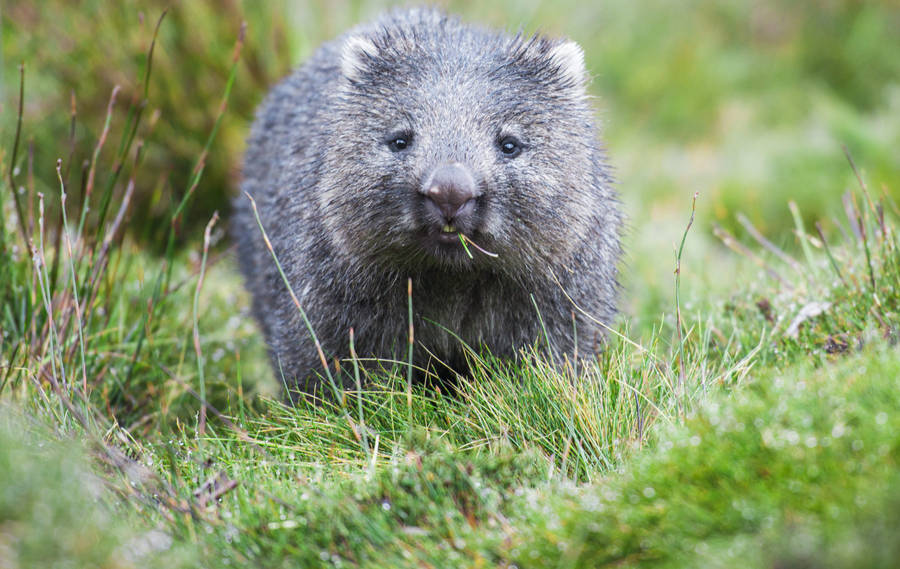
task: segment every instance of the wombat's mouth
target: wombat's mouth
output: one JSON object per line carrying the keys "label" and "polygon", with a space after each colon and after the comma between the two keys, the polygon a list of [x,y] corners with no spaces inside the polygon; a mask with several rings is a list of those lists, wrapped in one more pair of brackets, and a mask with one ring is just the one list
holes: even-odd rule
{"label": "wombat's mouth", "polygon": [[458,250],[461,254],[463,251],[463,246],[461,241],[469,232],[451,223],[446,223],[442,226],[433,226],[421,229],[420,238],[420,245],[426,250],[439,257],[443,257],[448,254],[454,254]]}
{"label": "wombat's mouth", "polygon": [[456,263],[463,259],[474,259],[479,256],[495,258],[499,255],[477,244],[486,237],[475,230],[468,231],[461,229],[451,223],[445,223],[439,231],[432,229],[423,235],[423,246],[438,258]]}
{"label": "wombat's mouth", "polygon": [[453,224],[445,224],[437,235],[438,242],[449,244],[455,243],[459,244],[461,239],[459,231]]}

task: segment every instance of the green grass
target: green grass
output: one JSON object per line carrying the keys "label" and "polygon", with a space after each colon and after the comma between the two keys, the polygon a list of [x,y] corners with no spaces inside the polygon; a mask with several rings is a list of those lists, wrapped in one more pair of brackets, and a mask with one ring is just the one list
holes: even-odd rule
{"label": "green grass", "polygon": [[[568,567],[623,563],[647,566],[728,566],[763,567],[780,566],[780,559],[807,557],[831,567],[888,566],[898,549],[894,540],[878,533],[895,531],[900,449],[897,432],[898,362],[894,348],[874,347],[865,353],[817,370],[800,364],[786,373],[763,373],[736,389],[713,394],[681,426],[662,431],[654,449],[630,460],[628,470],[589,488],[576,488],[553,498],[553,513],[529,528],[511,548],[514,558],[524,563],[535,556],[551,567],[553,558]],[[809,533],[801,539],[791,539],[791,532]],[[556,546],[564,539],[568,546],[562,551]],[[841,550],[853,556],[841,560]]]}
{"label": "green grass", "polygon": [[173,538],[163,529],[153,527],[138,510],[149,505],[136,501],[133,505],[113,503],[109,481],[91,469],[85,448],[71,441],[50,441],[51,434],[33,418],[23,416],[6,402],[0,406],[0,506],[0,566],[5,568],[52,567],[97,567],[121,569],[144,567],[195,567],[198,560],[196,553],[182,544],[173,544]]}
{"label": "green grass", "polygon": [[[513,363],[471,352],[472,373],[454,395],[408,386],[406,365],[359,362],[363,386],[323,405],[282,405],[219,222],[203,234],[229,183],[252,106],[286,62],[379,8],[377,3],[301,3],[287,18],[281,4],[230,6],[219,14],[203,3],[174,7],[161,25],[149,81],[147,55],[161,7],[147,2],[142,24],[134,12],[91,2],[67,9],[72,22],[15,2],[4,13],[0,223],[0,566],[407,567],[890,567],[896,559],[900,504],[897,335],[900,322],[900,254],[896,204],[897,70],[889,24],[899,16],[888,5],[835,3],[806,22],[803,3],[785,8],[706,2],[687,18],[663,1],[650,10],[615,2],[599,7],[459,4],[468,17],[503,25],[514,22],[574,36],[587,49],[630,222],[623,317],[598,361],[551,366],[538,343]],[[77,88],[78,116],[72,137],[67,91],[81,73],[105,79]],[[21,134],[17,138],[18,76],[9,58],[26,60]],[[250,22],[238,63],[231,63],[242,15]],[[109,75],[125,86],[109,113]],[[34,37],[22,38],[22,22],[36,24]],[[843,143],[861,169],[856,173],[843,155]],[[834,43],[835,30],[850,30],[847,41]],[[691,194],[700,189],[691,230]],[[104,60],[96,46],[119,46]],[[83,199],[92,170],[95,191]]]}

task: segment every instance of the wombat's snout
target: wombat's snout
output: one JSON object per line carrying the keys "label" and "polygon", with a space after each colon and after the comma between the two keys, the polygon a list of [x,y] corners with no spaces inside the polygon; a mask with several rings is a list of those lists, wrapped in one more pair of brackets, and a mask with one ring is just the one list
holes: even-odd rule
{"label": "wombat's snout", "polygon": [[425,197],[426,216],[431,223],[437,225],[442,233],[457,233],[459,225],[465,225],[466,220],[471,216],[474,209],[477,188],[475,180],[470,170],[460,163],[453,163],[439,166],[428,176],[420,191]]}

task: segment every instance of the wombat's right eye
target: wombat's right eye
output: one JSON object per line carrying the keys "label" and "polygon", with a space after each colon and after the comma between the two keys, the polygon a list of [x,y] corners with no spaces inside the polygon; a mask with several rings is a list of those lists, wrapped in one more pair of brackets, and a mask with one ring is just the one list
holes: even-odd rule
{"label": "wombat's right eye", "polygon": [[412,139],[410,135],[405,134],[401,135],[392,136],[388,141],[388,145],[390,149],[394,152],[399,152],[405,150],[410,146]]}
{"label": "wombat's right eye", "polygon": [[511,136],[507,136],[498,141],[497,143],[500,150],[507,158],[514,158],[522,153],[522,145],[517,139]]}

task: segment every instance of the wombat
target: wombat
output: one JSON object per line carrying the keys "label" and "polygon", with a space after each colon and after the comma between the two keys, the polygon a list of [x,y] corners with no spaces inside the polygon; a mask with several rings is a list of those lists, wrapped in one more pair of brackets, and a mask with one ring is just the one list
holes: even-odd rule
{"label": "wombat", "polygon": [[[391,12],[320,47],[309,60],[274,88],[259,109],[244,158],[242,194],[236,198],[233,230],[240,266],[253,297],[253,311],[267,340],[275,373],[293,394],[328,394],[321,358],[264,241],[245,192],[256,200],[260,218],[289,283],[308,316],[328,364],[349,356],[349,331],[355,328],[355,350],[359,357],[405,361],[409,334],[407,283],[411,278],[415,366],[445,377],[468,370],[465,345],[511,359],[523,348],[540,343],[558,358],[589,355],[601,349],[605,326],[615,316],[622,218],[591,108],[582,49],[574,42],[540,36],[510,35],[471,25],[437,10],[422,8]],[[351,386],[345,373],[337,381]]]}

